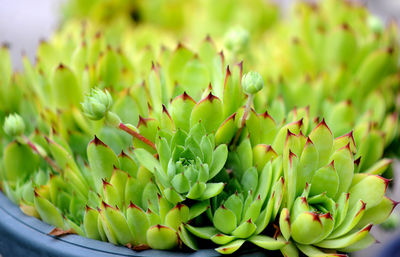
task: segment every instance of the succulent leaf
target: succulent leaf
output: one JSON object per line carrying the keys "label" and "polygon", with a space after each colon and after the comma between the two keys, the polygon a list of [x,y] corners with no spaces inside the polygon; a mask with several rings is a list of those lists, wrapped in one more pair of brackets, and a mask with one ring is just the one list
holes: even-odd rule
{"label": "succulent leaf", "polygon": [[172,229],[168,227],[160,225],[156,225],[151,227],[147,230],[147,231],[146,235],[149,246],[154,249],[167,250],[172,249],[177,246],[178,242],[178,237],[176,232]]}

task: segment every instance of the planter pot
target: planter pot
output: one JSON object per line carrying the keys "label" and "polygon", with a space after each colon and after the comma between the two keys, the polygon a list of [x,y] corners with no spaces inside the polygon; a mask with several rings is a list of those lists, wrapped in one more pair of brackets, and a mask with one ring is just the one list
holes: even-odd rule
{"label": "planter pot", "polygon": [[400,236],[399,236],[393,240],[384,247],[379,256],[380,257],[400,257]]}
{"label": "planter pot", "polygon": [[[152,257],[150,256],[171,257],[191,257],[220,256],[220,254],[211,249],[206,249],[193,252],[177,252],[167,251],[149,250],[137,252],[124,247],[118,246],[108,243],[90,239],[75,235],[68,235],[58,238],[48,235],[53,227],[33,217],[30,217],[21,212],[18,206],[11,202],[4,194],[0,192],[0,255],[3,257],[112,257],[133,256]],[[253,247],[249,250],[245,250],[240,253],[240,256],[254,256],[256,257],[267,256],[266,252],[256,251]]]}

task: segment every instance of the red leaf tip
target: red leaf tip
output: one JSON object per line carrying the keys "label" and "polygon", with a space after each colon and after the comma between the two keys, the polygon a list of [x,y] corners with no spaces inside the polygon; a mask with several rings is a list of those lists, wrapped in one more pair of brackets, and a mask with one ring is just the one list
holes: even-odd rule
{"label": "red leaf tip", "polygon": [[361,157],[362,156],[358,157],[355,161],[354,159],[354,163],[357,167],[358,166],[360,165]]}
{"label": "red leaf tip", "polygon": [[321,214],[321,218],[324,218],[333,220],[333,218],[330,212],[327,213],[322,215]]}
{"label": "red leaf tip", "polygon": [[112,184],[110,184],[110,183],[106,181],[107,180],[103,178],[102,181],[104,190],[106,187],[107,186],[112,186]]}
{"label": "red leaf tip", "polygon": [[90,143],[90,144],[92,143],[96,145],[97,146],[99,145],[106,146],[106,144],[100,140],[97,136],[96,134],[94,138]]}
{"label": "red leaf tip", "polygon": [[305,145],[307,146],[308,144],[312,144],[313,146],[313,143],[311,139],[309,138],[311,137],[307,137],[307,140]]}
{"label": "red leaf tip", "polygon": [[347,31],[350,30],[350,27],[348,23],[342,23],[341,26],[342,29]]}
{"label": "red leaf tip", "polygon": [[147,124],[150,119],[151,118],[143,118],[140,114],[139,117],[139,121],[137,127],[141,127],[139,126],[144,125],[146,128],[147,126]]}
{"label": "red leaf tip", "polygon": [[102,200],[102,205],[105,209],[110,208],[114,208],[112,206],[103,201]]}
{"label": "red leaf tip", "polygon": [[322,224],[322,223],[318,214],[312,212],[308,212],[313,216],[313,220],[318,222]]}
{"label": "red leaf tip", "polygon": [[370,231],[373,225],[374,224],[370,224],[361,231],[360,232],[366,231]]}
{"label": "red leaf tip", "polygon": [[185,101],[188,100],[193,102],[196,103],[196,101],[185,92],[187,91],[184,91],[182,95],[177,96],[174,100],[180,98],[181,98]]}
{"label": "red leaf tip", "polygon": [[231,76],[231,73],[229,65],[228,65],[226,69],[226,77]]}

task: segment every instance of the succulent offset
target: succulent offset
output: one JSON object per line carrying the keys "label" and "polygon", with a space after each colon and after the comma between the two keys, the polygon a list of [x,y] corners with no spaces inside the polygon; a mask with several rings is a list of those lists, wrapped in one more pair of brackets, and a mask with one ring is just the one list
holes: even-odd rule
{"label": "succulent offset", "polygon": [[[259,46],[249,49],[257,59],[256,64],[260,73],[271,81],[271,87],[263,89],[263,94],[258,94],[256,100],[256,110],[263,110],[267,105],[273,115],[277,97],[281,99],[286,113],[294,108],[309,106],[311,116],[324,116],[336,138],[353,130],[355,139],[360,148],[360,155],[363,142],[373,140],[378,142],[378,149],[388,148],[391,143],[398,138],[399,108],[397,99],[399,90],[398,34],[396,24],[390,21],[386,27],[362,5],[345,1],[325,0],[315,4],[300,2],[294,5],[288,20],[274,27],[265,34],[265,40],[258,40]],[[362,159],[362,165],[366,168],[378,159],[374,157]],[[374,134],[374,139],[370,138],[369,134]],[[366,164],[367,159],[372,161]]]}
{"label": "succulent offset", "polygon": [[[173,13],[164,13],[161,6],[154,15],[156,1],[73,2],[70,6],[83,4],[78,17],[89,11],[93,21],[70,21],[49,41],[40,44],[35,65],[24,56],[24,72],[12,74],[7,46],[0,48],[0,95],[2,99],[0,117],[3,121],[1,184],[3,192],[28,215],[37,217],[62,230],[61,234],[73,233],[138,250],[152,248],[161,250],[200,249],[213,244],[218,253],[229,254],[240,251],[244,242],[250,242],[256,250],[280,250],[284,256],[339,256],[368,247],[376,241],[369,232],[370,228],[387,220],[397,203],[385,195],[389,180],[381,176],[391,164],[391,159],[382,159],[384,151],[398,136],[398,39],[393,24],[384,29],[380,21],[359,6],[327,0],[320,5],[296,4],[291,26],[282,21],[269,28],[268,12],[274,20],[275,9],[267,10],[263,1],[254,0],[249,3],[218,1],[224,12],[218,13],[208,1],[191,3],[211,17],[207,22],[219,24],[192,31],[186,12],[193,7],[186,1],[159,2],[177,7]],[[248,21],[244,26],[230,26],[235,16]],[[190,48],[176,41],[184,35],[193,37],[187,42]],[[200,34],[204,28],[214,38]],[[337,11],[338,15],[326,14],[330,9]],[[85,4],[99,7],[90,10]],[[352,53],[356,56],[353,61],[348,58]],[[105,5],[109,12],[102,12]]]}
{"label": "succulent offset", "polygon": [[[276,240],[271,236],[261,234],[270,223],[273,222],[280,208],[283,197],[284,180],[279,171],[271,167],[281,166],[282,158],[275,158],[276,156],[270,153],[274,150],[258,152],[258,159],[254,155],[249,140],[245,140],[240,145],[238,151],[233,154],[241,160],[238,164],[232,171],[240,175],[230,181],[228,184],[229,189],[221,199],[215,199],[212,204],[212,215],[211,220],[213,226],[201,227],[194,226],[189,224],[185,225],[188,231],[200,238],[211,240],[214,244],[221,245],[215,250],[221,253],[228,254],[235,252],[247,241],[267,250],[278,250],[288,243],[284,240]],[[266,164],[263,166],[259,164]]]}
{"label": "succulent offset", "polygon": [[[368,233],[373,225],[382,223],[390,214],[397,203],[384,196],[389,180],[379,176],[386,168],[391,163],[385,160],[367,170],[360,169],[359,162],[354,162],[355,150],[354,137],[350,134],[334,139],[332,133],[323,120],[319,125],[312,130],[305,141],[301,136],[288,132],[283,152],[284,163],[283,168],[286,181],[286,203],[280,214],[279,225],[282,236],[296,246],[300,251],[309,256],[326,255],[338,256],[329,251],[350,252],[365,248],[374,243],[375,239]],[[285,253],[285,247],[281,252]]]}
{"label": "succulent offset", "polygon": [[195,38],[202,37],[207,34],[213,36],[221,36],[234,25],[242,26],[246,29],[254,33],[261,34],[265,29],[270,27],[278,20],[279,14],[279,9],[277,4],[272,1],[254,0],[247,1],[235,0],[222,0],[217,2],[210,0],[196,0],[189,2],[182,0],[175,0],[171,1],[161,0],[142,1],[120,0],[94,0],[82,2],[78,0],[74,0],[67,3],[64,9],[64,15],[66,19],[86,18],[99,23],[108,25],[126,22],[131,26],[142,27],[155,27],[171,33],[177,40],[188,36]]}

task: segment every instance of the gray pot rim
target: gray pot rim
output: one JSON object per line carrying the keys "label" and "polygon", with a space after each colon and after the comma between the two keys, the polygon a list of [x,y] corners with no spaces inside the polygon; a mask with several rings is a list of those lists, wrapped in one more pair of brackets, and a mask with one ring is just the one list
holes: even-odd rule
{"label": "gray pot rim", "polygon": [[[222,256],[213,249],[203,249],[193,252],[179,252],[154,250],[134,251],[125,247],[113,245],[113,244],[83,237],[75,234],[59,237],[55,237],[48,234],[54,227],[36,218],[25,215],[18,206],[11,201],[0,191],[0,253],[5,257],[9,256],[18,257],[54,256],[61,257],[128,257],[132,256],[145,257],[151,257],[155,256],[166,257],[185,257]],[[259,251],[252,247],[252,249],[247,249],[240,255],[257,256],[265,256],[265,252]]]}

